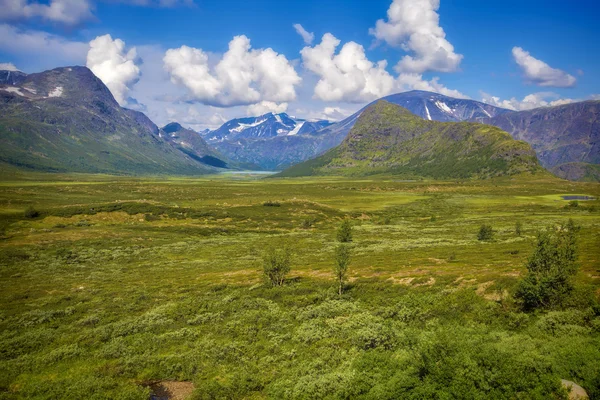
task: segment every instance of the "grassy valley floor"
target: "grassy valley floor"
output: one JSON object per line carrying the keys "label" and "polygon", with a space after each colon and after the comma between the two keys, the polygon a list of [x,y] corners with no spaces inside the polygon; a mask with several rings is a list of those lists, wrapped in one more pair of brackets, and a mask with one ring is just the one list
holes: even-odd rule
{"label": "grassy valley floor", "polygon": [[[217,176],[198,178],[134,178],[106,176],[23,174],[0,184],[0,399],[149,399],[151,386],[160,381],[185,381],[194,383],[192,398],[307,399],[323,398],[416,399],[545,399],[566,397],[559,379],[575,381],[594,399],[600,398],[600,200],[572,202],[561,197],[568,195],[600,197],[600,184],[563,181],[547,177],[507,178],[482,181],[402,181],[391,178],[351,179],[334,177],[302,179],[261,179],[255,176]],[[576,291],[564,308],[552,312],[522,313],[511,298],[535,243],[536,231],[571,219],[579,226],[580,265]],[[345,217],[354,223],[349,282],[343,295],[338,297],[332,270],[336,228]],[[286,244],[293,248],[292,270],[283,288],[270,288],[262,278],[262,254],[267,247]],[[492,242],[477,241],[477,231],[485,223],[496,230]],[[522,222],[523,234],[515,235],[515,223]]]}

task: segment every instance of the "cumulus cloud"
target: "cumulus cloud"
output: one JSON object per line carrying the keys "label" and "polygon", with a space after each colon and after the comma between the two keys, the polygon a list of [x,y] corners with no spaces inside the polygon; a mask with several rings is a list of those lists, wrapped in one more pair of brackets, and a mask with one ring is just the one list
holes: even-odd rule
{"label": "cumulus cloud", "polygon": [[314,39],[314,33],[306,31],[302,26],[301,24],[294,24],[293,26],[298,34],[303,38],[305,44],[308,45],[312,44],[312,43]]}
{"label": "cumulus cloud", "polygon": [[248,106],[246,112],[248,116],[258,116],[263,115],[267,113],[272,112],[276,114],[286,112],[288,108],[288,103],[278,103],[267,101],[264,101]]}
{"label": "cumulus cloud", "polygon": [[27,0],[0,0],[0,8],[2,11],[0,14],[0,19],[5,20],[21,20],[33,18],[39,18],[43,20],[70,25],[75,25],[89,19],[93,18],[92,12],[93,4],[88,0],[52,0],[47,3]]}
{"label": "cumulus cloud", "polygon": [[87,56],[87,67],[100,79],[104,82],[120,105],[127,105],[128,94],[132,85],[136,83],[140,76],[140,70],[135,61],[137,56],[135,47],[126,51],[125,44],[122,40],[118,39],[113,40],[109,34],[103,36],[99,36],[89,43],[90,47]]}
{"label": "cumulus cloud", "polygon": [[0,51],[11,54],[26,57],[30,62],[32,58],[38,59],[34,64],[40,64],[44,67],[49,67],[58,65],[77,64],[82,64],[85,60],[86,55],[88,48],[88,44],[83,42],[70,41],[60,36],[50,34],[46,32],[34,30],[22,30],[7,24],[0,24]]}
{"label": "cumulus cloud", "polygon": [[464,99],[470,98],[469,97],[457,90],[446,88],[443,84],[439,83],[439,77],[435,77],[428,81],[424,79],[421,74],[411,74],[405,73],[399,75],[397,79],[398,83],[403,91],[410,90],[421,90],[439,93],[447,96]]}
{"label": "cumulus cloud", "polygon": [[420,73],[402,73],[394,77],[386,71],[387,61],[383,60],[376,63],[369,61],[362,46],[354,42],[345,43],[337,55],[336,50],[341,42],[329,32],[323,36],[321,43],[312,47],[305,47],[301,52],[304,67],[315,74],[320,78],[314,89],[314,97],[324,101],[341,101],[353,103],[360,103],[377,99],[395,91],[422,90],[436,92],[453,97],[466,98],[461,92],[447,88],[439,82],[439,78],[435,77],[426,81]]}
{"label": "cumulus cloud", "polygon": [[491,105],[517,111],[528,110],[541,107],[555,106],[573,103],[577,100],[571,99],[561,99],[558,94],[551,92],[540,92],[531,94],[526,96],[521,100],[514,98],[502,100],[498,97],[489,94],[481,91],[482,101]]}
{"label": "cumulus cloud", "polygon": [[20,71],[14,64],[10,63],[0,63],[0,70],[11,71]]}
{"label": "cumulus cloud", "polygon": [[245,35],[236,36],[230,41],[228,50],[219,61],[214,68],[209,67],[208,56],[203,50],[185,46],[175,49],[167,50],[163,59],[165,70],[171,75],[171,82],[185,86],[190,92],[193,100],[209,105],[221,107],[227,107],[256,104],[262,101],[282,102],[293,101],[296,97],[295,86],[299,84],[301,79],[285,56],[277,53],[270,48],[264,49],[251,49],[250,41]]}
{"label": "cumulus cloud", "polygon": [[323,37],[321,43],[312,47],[305,47],[301,51],[303,66],[321,78],[316,85],[314,91],[314,97],[326,101],[363,102],[373,100],[388,94],[394,89],[395,83],[394,78],[386,71],[387,61],[379,61],[376,65],[367,59],[363,46],[353,42],[345,43],[339,53],[334,54],[341,41],[328,32]]}
{"label": "cumulus cloud", "polygon": [[387,12],[387,21],[381,19],[376,22],[376,27],[369,29],[370,34],[392,46],[399,47],[408,52],[412,51],[413,55],[405,55],[394,68],[400,73],[422,73],[428,71],[451,72],[456,71],[463,57],[462,55],[455,53],[453,45],[446,39],[446,35],[439,22],[439,16],[438,12],[440,0],[394,0]]}
{"label": "cumulus cloud", "polygon": [[513,57],[522,70],[526,79],[536,85],[546,87],[573,87],[576,83],[576,78],[573,76],[559,69],[552,68],[544,62],[531,56],[530,53],[519,47],[514,47],[512,50]]}

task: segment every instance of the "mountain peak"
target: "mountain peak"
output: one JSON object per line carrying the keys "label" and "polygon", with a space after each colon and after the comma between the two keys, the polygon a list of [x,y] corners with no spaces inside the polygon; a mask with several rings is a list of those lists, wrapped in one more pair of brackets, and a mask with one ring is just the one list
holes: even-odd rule
{"label": "mountain peak", "polygon": [[175,122],[171,122],[163,127],[162,130],[166,133],[173,133],[184,129],[179,123]]}

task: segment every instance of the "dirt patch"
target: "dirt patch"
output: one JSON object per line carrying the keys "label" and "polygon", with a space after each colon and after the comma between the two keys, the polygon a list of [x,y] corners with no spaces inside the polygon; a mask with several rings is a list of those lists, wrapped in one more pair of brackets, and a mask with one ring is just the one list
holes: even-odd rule
{"label": "dirt patch", "polygon": [[184,400],[190,397],[194,389],[194,386],[192,382],[166,381],[160,381],[148,384],[151,390],[150,400]]}

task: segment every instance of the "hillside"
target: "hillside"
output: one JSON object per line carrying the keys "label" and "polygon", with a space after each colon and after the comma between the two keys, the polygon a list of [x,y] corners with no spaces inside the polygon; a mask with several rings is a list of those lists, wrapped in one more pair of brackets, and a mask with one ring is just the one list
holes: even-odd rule
{"label": "hillside", "polygon": [[508,132],[517,140],[523,140],[531,144],[543,166],[547,168],[552,168],[567,163],[581,163],[600,164],[600,101],[587,101],[558,106],[541,108],[525,111],[507,113],[481,120],[484,123],[494,125]]}
{"label": "hillside", "polygon": [[561,178],[573,181],[590,182],[600,182],[600,165],[596,164],[582,163],[566,163],[553,167],[550,171],[555,175]]}
{"label": "hillside", "polygon": [[19,76],[17,80],[4,80],[0,87],[0,162],[28,169],[45,171],[132,174],[202,174],[214,171],[214,167],[199,160],[204,154],[189,154],[180,150],[177,144],[161,136],[159,128],[142,113],[120,107],[106,86],[86,67],[66,67],[35,74]]}
{"label": "hillside", "polygon": [[394,104],[382,100],[368,107],[357,120],[355,125],[341,145],[314,159],[294,166],[283,172],[279,176],[336,175],[363,176],[377,174],[391,174],[410,178],[423,177],[440,179],[455,178],[486,178],[495,176],[542,171],[531,148],[527,143],[513,140],[507,133],[496,128],[475,123],[447,123],[425,120]]}

